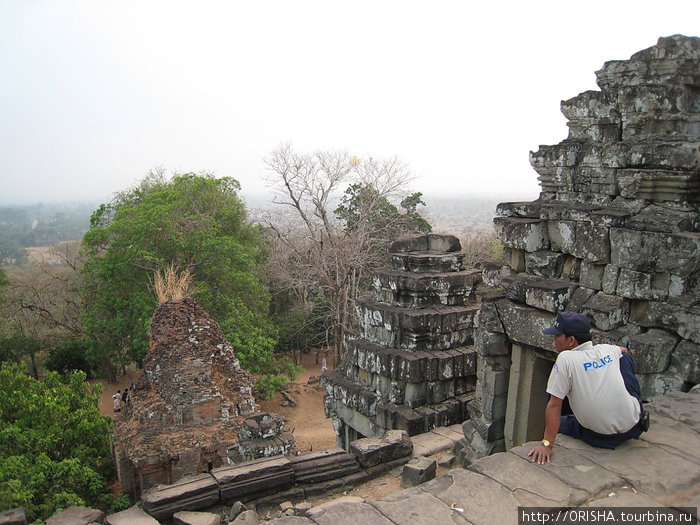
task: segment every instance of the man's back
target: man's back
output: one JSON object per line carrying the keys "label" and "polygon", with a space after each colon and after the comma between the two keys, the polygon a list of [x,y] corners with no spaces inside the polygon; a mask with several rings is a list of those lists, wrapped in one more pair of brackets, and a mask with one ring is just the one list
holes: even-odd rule
{"label": "man's back", "polygon": [[634,426],[640,418],[640,404],[626,389],[620,370],[621,349],[617,346],[604,344],[596,345],[586,342],[571,350],[560,352],[553,369],[547,388],[547,392],[560,398],[568,397],[571,408],[580,424],[593,431],[602,434],[615,434],[625,432]]}

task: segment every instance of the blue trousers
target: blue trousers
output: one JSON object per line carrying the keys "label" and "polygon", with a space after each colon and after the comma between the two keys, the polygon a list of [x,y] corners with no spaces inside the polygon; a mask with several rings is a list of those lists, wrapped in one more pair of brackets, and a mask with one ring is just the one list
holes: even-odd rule
{"label": "blue trousers", "polygon": [[[581,440],[594,447],[610,449],[614,449],[623,442],[629,439],[637,439],[642,432],[641,426],[638,424],[628,431],[624,433],[609,436],[599,434],[582,426],[576,419],[574,415],[567,415],[561,417],[559,432]],[[632,358],[627,352],[621,355],[620,364],[620,368],[624,383],[627,391],[641,403],[641,391],[640,386],[635,374],[634,362]]]}

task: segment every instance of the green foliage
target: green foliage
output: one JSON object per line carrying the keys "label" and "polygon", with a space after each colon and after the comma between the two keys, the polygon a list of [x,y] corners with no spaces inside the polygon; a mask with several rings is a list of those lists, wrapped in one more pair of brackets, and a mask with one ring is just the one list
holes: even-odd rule
{"label": "green foliage", "polygon": [[49,350],[49,357],[45,364],[47,369],[54,371],[64,375],[74,371],[82,371],[86,373],[88,378],[91,377],[91,368],[88,360],[88,356],[91,347],[90,341],[80,338],[68,338],[60,342]]}
{"label": "green foliage", "polygon": [[403,213],[374,187],[366,184],[355,183],[349,186],[335,211],[336,217],[345,222],[346,229],[351,231],[364,225],[369,225],[372,237],[392,240],[404,233],[413,232],[430,232],[432,227],[417,211],[417,205],[425,205],[421,198],[423,193],[418,192],[405,197],[400,204],[404,211]]}
{"label": "green foliage", "polygon": [[129,495],[125,493],[119,493],[114,499],[109,509],[109,514],[120,512],[129,508],[133,505],[133,504]]}
{"label": "green foliage", "polygon": [[288,383],[288,379],[285,375],[277,374],[269,374],[257,377],[255,388],[257,397],[267,400],[272,398],[275,392],[283,388]]}
{"label": "green foliage", "polygon": [[42,346],[38,338],[26,335],[17,331],[15,331],[6,337],[0,337],[0,363],[7,362],[19,363],[29,356],[37,353],[41,350]]}
{"label": "green foliage", "polygon": [[71,505],[96,505],[103,499],[106,492],[106,480],[114,476],[109,440],[110,420],[100,415],[98,408],[99,388],[90,386],[82,372],[72,374],[67,384],[63,384],[58,373],[49,373],[42,382],[25,374],[22,366],[4,363],[0,371],[0,508],[25,507],[29,520],[45,519],[54,513]]}
{"label": "green foliage", "polygon": [[270,297],[260,278],[264,255],[259,228],[247,220],[245,205],[238,196],[239,184],[234,179],[192,174],[177,175],[169,182],[160,174],[152,174],[136,187],[117,196],[111,203],[100,206],[91,219],[91,229],[83,238],[86,314],[86,331],[100,336],[89,357],[95,363],[110,361],[118,365],[141,361],[147,350],[149,321],[157,302],[150,286],[153,274],[171,264],[182,270],[190,268],[194,273],[195,297],[203,307],[219,324],[244,366],[270,362],[276,342],[275,331],[267,319]]}

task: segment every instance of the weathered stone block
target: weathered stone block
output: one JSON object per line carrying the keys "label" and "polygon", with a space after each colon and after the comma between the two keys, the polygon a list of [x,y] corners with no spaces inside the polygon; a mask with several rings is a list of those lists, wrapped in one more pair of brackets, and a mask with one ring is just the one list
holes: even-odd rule
{"label": "weathered stone block", "polygon": [[141,498],[143,509],[157,519],[170,519],[175,512],[186,510],[197,510],[219,503],[219,485],[213,475],[201,474],[202,475],[187,476],[170,485],[156,485],[144,493]]}
{"label": "weathered stone block", "polygon": [[619,228],[610,228],[610,241],[611,249],[610,262],[623,268],[646,273],[665,272],[686,277],[700,267],[700,232],[664,233],[634,230]]}
{"label": "weathered stone block", "polygon": [[547,222],[539,219],[514,218],[506,217],[495,217],[494,224],[497,235],[502,242],[507,246],[529,252],[541,250],[545,250],[549,248],[549,240],[547,232]]}
{"label": "weathered stone block", "polygon": [[568,281],[550,279],[531,283],[526,290],[525,299],[526,304],[547,311],[555,313],[565,308],[576,286]]}
{"label": "weathered stone block", "polygon": [[581,312],[583,305],[597,292],[589,288],[579,287],[573,293],[566,307],[567,310],[572,311]]}
{"label": "weathered stone block", "polygon": [[[99,510],[80,506],[72,506],[50,517],[46,521],[46,525],[88,525],[92,523],[102,523],[105,518],[105,513]],[[2,520],[2,516],[0,513],[0,524],[15,523]],[[23,523],[26,525],[26,521]]]}
{"label": "weathered stone block", "polygon": [[681,210],[676,210],[670,209],[656,205],[650,205],[629,219],[626,224],[626,229],[664,233],[676,233],[697,231],[700,219],[700,215],[694,212]]}
{"label": "weathered stone block", "polygon": [[616,294],[622,297],[633,299],[640,299],[663,300],[668,297],[668,289],[670,282],[670,275],[658,273],[650,274],[621,268],[619,273],[616,290]]}
{"label": "weathered stone block", "polygon": [[526,268],[526,251],[514,248],[510,248],[510,262],[509,267],[515,272],[524,272]]}
{"label": "weathered stone block", "polygon": [[599,329],[608,331],[613,330],[628,323],[629,319],[629,302],[621,297],[602,293],[597,293],[590,298],[580,311],[589,318],[594,326]]}
{"label": "weathered stone block", "polygon": [[512,274],[507,277],[504,276],[502,280],[502,285],[507,298],[518,303],[525,303],[527,291],[532,284],[542,280],[538,277],[522,273],[520,274]]}
{"label": "weathered stone block", "polygon": [[113,514],[109,515],[105,518],[104,525],[159,525],[159,522],[153,517],[137,506],[134,506],[126,510]]}
{"label": "weathered stone block", "polygon": [[690,385],[695,385],[700,383],[700,345],[684,340],[678,344],[671,357],[671,363],[669,368],[673,375],[679,378],[686,383]]}
{"label": "weathered stone block", "polygon": [[636,369],[639,374],[662,373],[669,367],[671,355],[679,341],[679,337],[666,331],[657,329],[652,329],[644,333],[632,336],[629,344],[630,354],[634,358]]}
{"label": "weathered stone block", "polygon": [[588,261],[582,261],[580,269],[580,284],[585,287],[597,290],[602,290],[603,286],[603,277],[605,269],[605,265],[592,263]]}
{"label": "weathered stone block", "polygon": [[404,457],[409,456],[413,450],[413,445],[406,431],[397,430],[388,430],[383,437],[376,437],[359,439],[351,442],[349,447],[349,451],[356,459],[363,468],[369,467]]}
{"label": "weathered stone block", "polygon": [[533,201],[531,202],[507,202],[499,203],[496,208],[496,215],[500,216],[511,217],[534,218],[540,218],[541,203],[538,201]]}
{"label": "weathered stone block", "polygon": [[27,525],[26,511],[25,511],[24,507],[18,507],[10,510],[0,511],[0,524],[5,525]]}
{"label": "weathered stone block", "polygon": [[653,301],[637,301],[631,306],[630,320],[644,327],[651,328],[663,328],[674,331],[681,337],[700,345],[700,306],[696,306]]}
{"label": "weathered stone block", "polygon": [[582,222],[577,222],[575,226],[575,231],[574,248],[571,254],[586,260],[602,264],[608,262],[610,255],[609,227]]}
{"label": "weathered stone block", "polygon": [[417,457],[408,462],[404,467],[401,478],[401,487],[404,488],[413,487],[431,480],[434,479],[437,471],[437,463],[435,459],[431,459],[424,457]]}
{"label": "weathered stone block", "polygon": [[554,220],[550,220],[547,224],[548,237],[550,241],[552,250],[566,254],[575,254],[576,249],[575,246],[576,222],[572,221]]}
{"label": "weathered stone block", "polygon": [[316,483],[345,476],[356,473],[360,468],[354,457],[341,448],[335,447],[329,449],[302,454],[298,456],[288,457],[294,474],[294,479],[295,483]]}
{"label": "weathered stone block", "polygon": [[294,480],[294,472],[290,460],[285,457],[276,457],[251,461],[244,464],[216,468],[211,471],[211,476],[218,485],[222,502],[229,503],[239,500],[246,501],[272,493],[281,491],[291,487]]}
{"label": "weathered stone block", "polygon": [[495,333],[503,333],[504,329],[496,307],[496,301],[502,299],[504,295],[499,295],[495,296],[491,296],[483,297],[481,307],[478,313],[475,323],[479,330]]}
{"label": "weathered stone block", "polygon": [[547,336],[540,333],[546,328],[552,326],[555,318],[553,314],[541,311],[528,306],[520,305],[507,300],[501,300],[497,302],[500,319],[503,321],[506,335],[511,342],[538,348],[551,348],[551,336]]}
{"label": "weathered stone block", "polygon": [[177,513],[173,517],[173,525],[221,525],[221,515],[209,512],[198,512],[182,511]]}
{"label": "weathered stone block", "polygon": [[525,252],[525,261],[524,268],[520,270],[513,269],[516,271],[525,271],[529,274],[547,278],[559,278],[562,274],[562,268],[564,263],[565,255],[560,253],[548,250],[542,250],[535,252]]}
{"label": "weathered stone block", "polygon": [[604,267],[602,285],[602,289],[604,293],[612,295],[616,293],[617,287],[620,271],[620,267],[613,265],[609,264]]}
{"label": "weathered stone block", "polygon": [[463,269],[463,262],[465,255],[462,251],[452,253],[441,254],[425,253],[390,253],[389,258],[389,265],[391,269],[400,271],[411,272],[432,272],[436,273],[447,272],[455,272]]}
{"label": "weathered stone block", "polygon": [[495,333],[478,330],[476,334],[475,343],[475,347],[479,355],[487,357],[502,356],[508,355],[510,352],[510,346],[504,333]]}

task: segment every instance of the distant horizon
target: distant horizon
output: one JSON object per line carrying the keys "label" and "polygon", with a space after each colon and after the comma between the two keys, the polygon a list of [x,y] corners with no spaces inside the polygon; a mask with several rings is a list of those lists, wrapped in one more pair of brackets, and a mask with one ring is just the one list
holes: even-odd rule
{"label": "distant horizon", "polygon": [[[480,193],[451,193],[422,191],[419,187],[410,191],[422,192],[423,200],[468,201],[534,201],[539,197],[539,192],[535,193],[521,191],[510,194],[506,192]],[[29,207],[38,205],[57,206],[98,206],[112,201],[114,195],[108,199],[90,198],[81,199],[18,201],[0,201],[0,208]],[[241,191],[238,196],[247,203],[252,202],[259,203],[264,201],[272,204],[272,191],[266,192],[245,193]]]}

